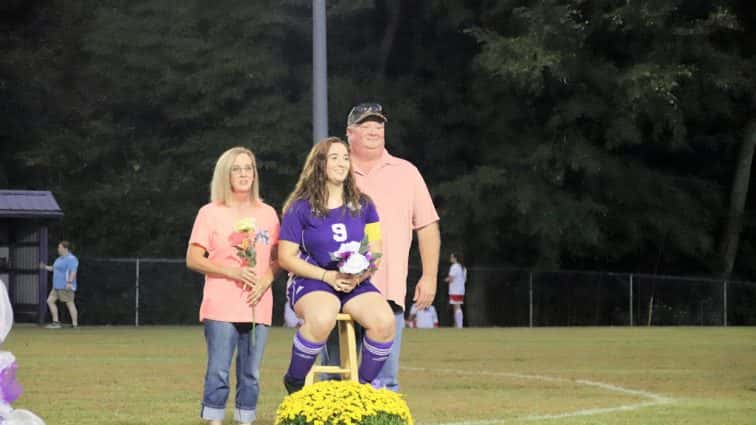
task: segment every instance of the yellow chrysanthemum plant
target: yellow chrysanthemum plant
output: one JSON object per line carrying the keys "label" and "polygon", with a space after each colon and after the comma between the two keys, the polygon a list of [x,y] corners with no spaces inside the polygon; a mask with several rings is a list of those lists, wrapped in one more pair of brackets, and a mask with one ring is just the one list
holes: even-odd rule
{"label": "yellow chrysanthemum plant", "polygon": [[378,390],[373,389],[369,384],[361,384],[351,381],[323,381],[308,386],[286,397],[278,408],[276,416],[275,425],[413,425],[413,420],[408,407],[401,395],[384,389]]}

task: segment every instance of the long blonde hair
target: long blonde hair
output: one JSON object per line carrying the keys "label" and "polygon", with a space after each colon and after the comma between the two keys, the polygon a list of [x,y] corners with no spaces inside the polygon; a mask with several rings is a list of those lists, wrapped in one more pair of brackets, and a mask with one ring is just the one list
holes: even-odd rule
{"label": "long blonde hair", "polygon": [[254,203],[261,201],[259,193],[259,177],[256,163],[256,159],[252,151],[243,147],[233,147],[222,154],[216,163],[210,187],[211,191],[210,201],[216,203],[221,203],[227,206],[232,197],[231,174],[231,169],[236,158],[242,154],[246,154],[251,158],[253,170],[253,182],[251,190],[251,196]]}
{"label": "long blonde hair", "polygon": [[[328,153],[332,145],[338,143],[343,145],[349,150],[347,143],[338,137],[329,137],[315,144],[308,155],[294,190],[289,196],[282,211],[284,215],[294,202],[300,199],[309,201],[315,215],[322,217],[327,215],[328,211],[327,203],[328,199],[326,166]],[[343,195],[344,205],[355,215],[360,211],[364,202],[371,202],[369,197],[361,192],[357,187],[350,162],[350,169],[344,182]]]}

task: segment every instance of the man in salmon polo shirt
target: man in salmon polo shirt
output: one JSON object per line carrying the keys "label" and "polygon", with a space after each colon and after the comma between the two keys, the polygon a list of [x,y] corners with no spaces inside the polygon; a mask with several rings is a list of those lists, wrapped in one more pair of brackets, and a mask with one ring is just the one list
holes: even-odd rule
{"label": "man in salmon polo shirt", "polygon": [[[439,218],[424,180],[416,167],[408,161],[392,156],[385,147],[385,129],[388,119],[383,106],[377,103],[362,103],[353,107],[348,114],[346,130],[354,173],[359,189],[370,196],[376,205],[382,229],[383,256],[378,270],[371,280],[386,298],[394,311],[396,322],[396,333],[391,355],[373,384],[377,388],[386,388],[393,391],[399,391],[398,374],[402,332],[405,326],[404,314],[407,283],[409,253],[413,237],[413,231],[417,233],[418,245],[422,263],[422,275],[416,286],[412,299],[420,310],[432,305],[436,292],[440,245]],[[338,340],[336,336],[329,338],[328,349],[323,352],[324,364],[338,364]]]}

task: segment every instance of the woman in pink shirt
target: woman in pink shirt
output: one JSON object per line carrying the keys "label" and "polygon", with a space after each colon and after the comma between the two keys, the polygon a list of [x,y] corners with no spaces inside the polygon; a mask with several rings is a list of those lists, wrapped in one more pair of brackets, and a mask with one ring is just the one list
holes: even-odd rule
{"label": "woman in pink shirt", "polygon": [[255,420],[259,388],[259,369],[271,321],[273,300],[270,287],[278,267],[275,256],[278,241],[279,223],[275,210],[260,199],[256,162],[253,153],[246,148],[236,147],[223,153],[216,163],[211,185],[211,202],[200,209],[195,220],[187,252],[187,267],[206,275],[199,318],[203,322],[208,355],[201,414],[212,425],[220,425],[224,419],[226,402],[229,394],[229,369],[235,350],[237,354],[236,365],[237,380],[235,421],[247,425]]}

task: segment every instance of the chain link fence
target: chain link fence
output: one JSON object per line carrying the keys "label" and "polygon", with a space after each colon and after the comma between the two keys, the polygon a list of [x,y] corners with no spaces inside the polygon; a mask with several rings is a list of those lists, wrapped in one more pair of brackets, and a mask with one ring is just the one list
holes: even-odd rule
{"label": "chain link fence", "polygon": [[[756,326],[756,283],[702,278],[595,272],[554,271],[549,272],[489,267],[475,267],[468,270],[467,290],[464,309],[466,325],[515,327],[548,326]],[[93,259],[81,258],[77,301],[81,323],[87,325],[168,325],[197,323],[204,277],[187,269],[183,259]],[[448,285],[440,277],[435,305],[443,327],[452,323],[447,294]],[[274,325],[282,324],[285,299],[285,280],[282,275],[274,284]],[[407,306],[411,305],[414,286],[420,275],[420,269],[411,268],[408,280]]]}

